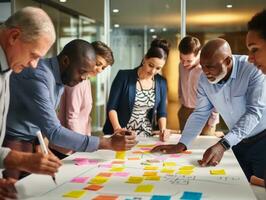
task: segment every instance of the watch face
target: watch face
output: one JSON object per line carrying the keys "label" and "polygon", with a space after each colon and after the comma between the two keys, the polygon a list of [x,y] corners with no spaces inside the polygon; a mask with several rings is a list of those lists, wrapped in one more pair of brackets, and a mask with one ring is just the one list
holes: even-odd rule
{"label": "watch face", "polygon": [[222,146],[227,150],[230,149],[230,144],[224,139],[222,139],[219,141]]}

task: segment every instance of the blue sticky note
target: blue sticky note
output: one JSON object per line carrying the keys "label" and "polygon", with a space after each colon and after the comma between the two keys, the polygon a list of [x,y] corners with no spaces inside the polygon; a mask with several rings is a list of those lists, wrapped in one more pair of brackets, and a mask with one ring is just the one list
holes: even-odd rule
{"label": "blue sticky note", "polygon": [[202,193],[198,192],[190,192],[186,191],[182,194],[184,195],[179,199],[184,200],[200,200],[202,196]]}
{"label": "blue sticky note", "polygon": [[171,198],[171,196],[155,195],[153,195],[151,199],[152,200],[170,200]]}

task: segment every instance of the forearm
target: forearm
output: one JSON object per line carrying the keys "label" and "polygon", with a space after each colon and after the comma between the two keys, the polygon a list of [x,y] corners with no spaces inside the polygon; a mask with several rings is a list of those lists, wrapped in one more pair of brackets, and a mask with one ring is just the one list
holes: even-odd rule
{"label": "forearm", "polygon": [[0,150],[0,169],[5,167],[4,164],[4,162],[7,156],[10,152],[11,150],[8,148],[1,147]]}
{"label": "forearm", "polygon": [[15,151],[16,150],[11,150],[8,154],[4,160],[4,167],[7,169],[18,169],[22,170],[24,169],[23,164],[23,163],[27,161],[24,160],[27,160],[27,153]]}
{"label": "forearm", "polygon": [[115,131],[116,129],[120,129],[121,128],[118,118],[117,112],[114,110],[110,110],[108,114],[109,114],[109,118],[111,123],[114,130]]}
{"label": "forearm", "polygon": [[160,119],[159,117],[158,123],[160,131],[161,130],[165,130],[166,128],[166,121],[167,123],[166,117],[161,117]]}

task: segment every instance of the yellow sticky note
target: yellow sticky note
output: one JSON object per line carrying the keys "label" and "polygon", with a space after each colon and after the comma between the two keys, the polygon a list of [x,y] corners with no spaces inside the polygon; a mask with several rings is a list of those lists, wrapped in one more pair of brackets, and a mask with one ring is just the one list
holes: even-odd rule
{"label": "yellow sticky note", "polygon": [[102,184],[108,181],[110,179],[107,177],[97,176],[92,179],[90,181],[91,184]]}
{"label": "yellow sticky note", "polygon": [[124,160],[126,156],[126,152],[124,151],[117,151],[115,157],[116,159],[120,159]]}
{"label": "yellow sticky note", "polygon": [[156,166],[146,166],[145,165],[144,170],[156,170],[160,167]]}
{"label": "yellow sticky note", "polygon": [[143,181],[143,177],[135,176],[130,176],[127,181],[126,183],[130,183],[137,184],[141,183]]}
{"label": "yellow sticky note", "polygon": [[137,186],[137,188],[135,190],[135,192],[143,192],[147,193],[152,192],[152,191],[154,187],[153,185],[141,185]]}
{"label": "yellow sticky note", "polygon": [[155,171],[145,171],[143,175],[144,176],[157,176],[157,172]]}
{"label": "yellow sticky note", "polygon": [[180,167],[179,169],[180,171],[189,170],[193,170],[195,167],[191,165],[187,165],[187,166]]}
{"label": "yellow sticky note", "polygon": [[74,190],[72,191],[67,193],[63,195],[63,197],[78,198],[82,197],[86,192],[85,190]]}
{"label": "yellow sticky note", "polygon": [[219,169],[221,170],[210,170],[210,174],[213,175],[226,175],[226,173],[224,169]]}
{"label": "yellow sticky note", "polygon": [[154,176],[147,176],[146,175],[145,180],[158,181],[160,180],[160,176],[156,176],[158,175]]}
{"label": "yellow sticky note", "polygon": [[171,167],[176,166],[176,163],[174,162],[164,162],[163,165],[165,167]]}
{"label": "yellow sticky note", "polygon": [[110,171],[115,172],[122,172],[124,169],[124,167],[115,167],[115,166],[111,168]]}
{"label": "yellow sticky note", "polygon": [[180,170],[176,173],[178,174],[185,175],[191,175],[193,172],[193,170]]}
{"label": "yellow sticky note", "polygon": [[172,174],[173,174],[175,170],[173,169],[166,168],[162,168],[161,172],[163,173]]}

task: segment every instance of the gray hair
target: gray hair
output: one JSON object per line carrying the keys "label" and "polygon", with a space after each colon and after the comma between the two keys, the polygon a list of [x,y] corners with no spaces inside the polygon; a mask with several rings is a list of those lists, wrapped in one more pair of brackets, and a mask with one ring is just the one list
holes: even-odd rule
{"label": "gray hair", "polygon": [[33,7],[24,7],[16,12],[7,19],[1,26],[1,28],[6,29],[13,28],[17,28],[21,29],[22,33],[22,37],[24,41],[34,41],[40,37],[41,36],[47,36],[54,42],[56,37],[55,30],[52,22],[50,18],[47,14],[46,12],[39,8]]}

